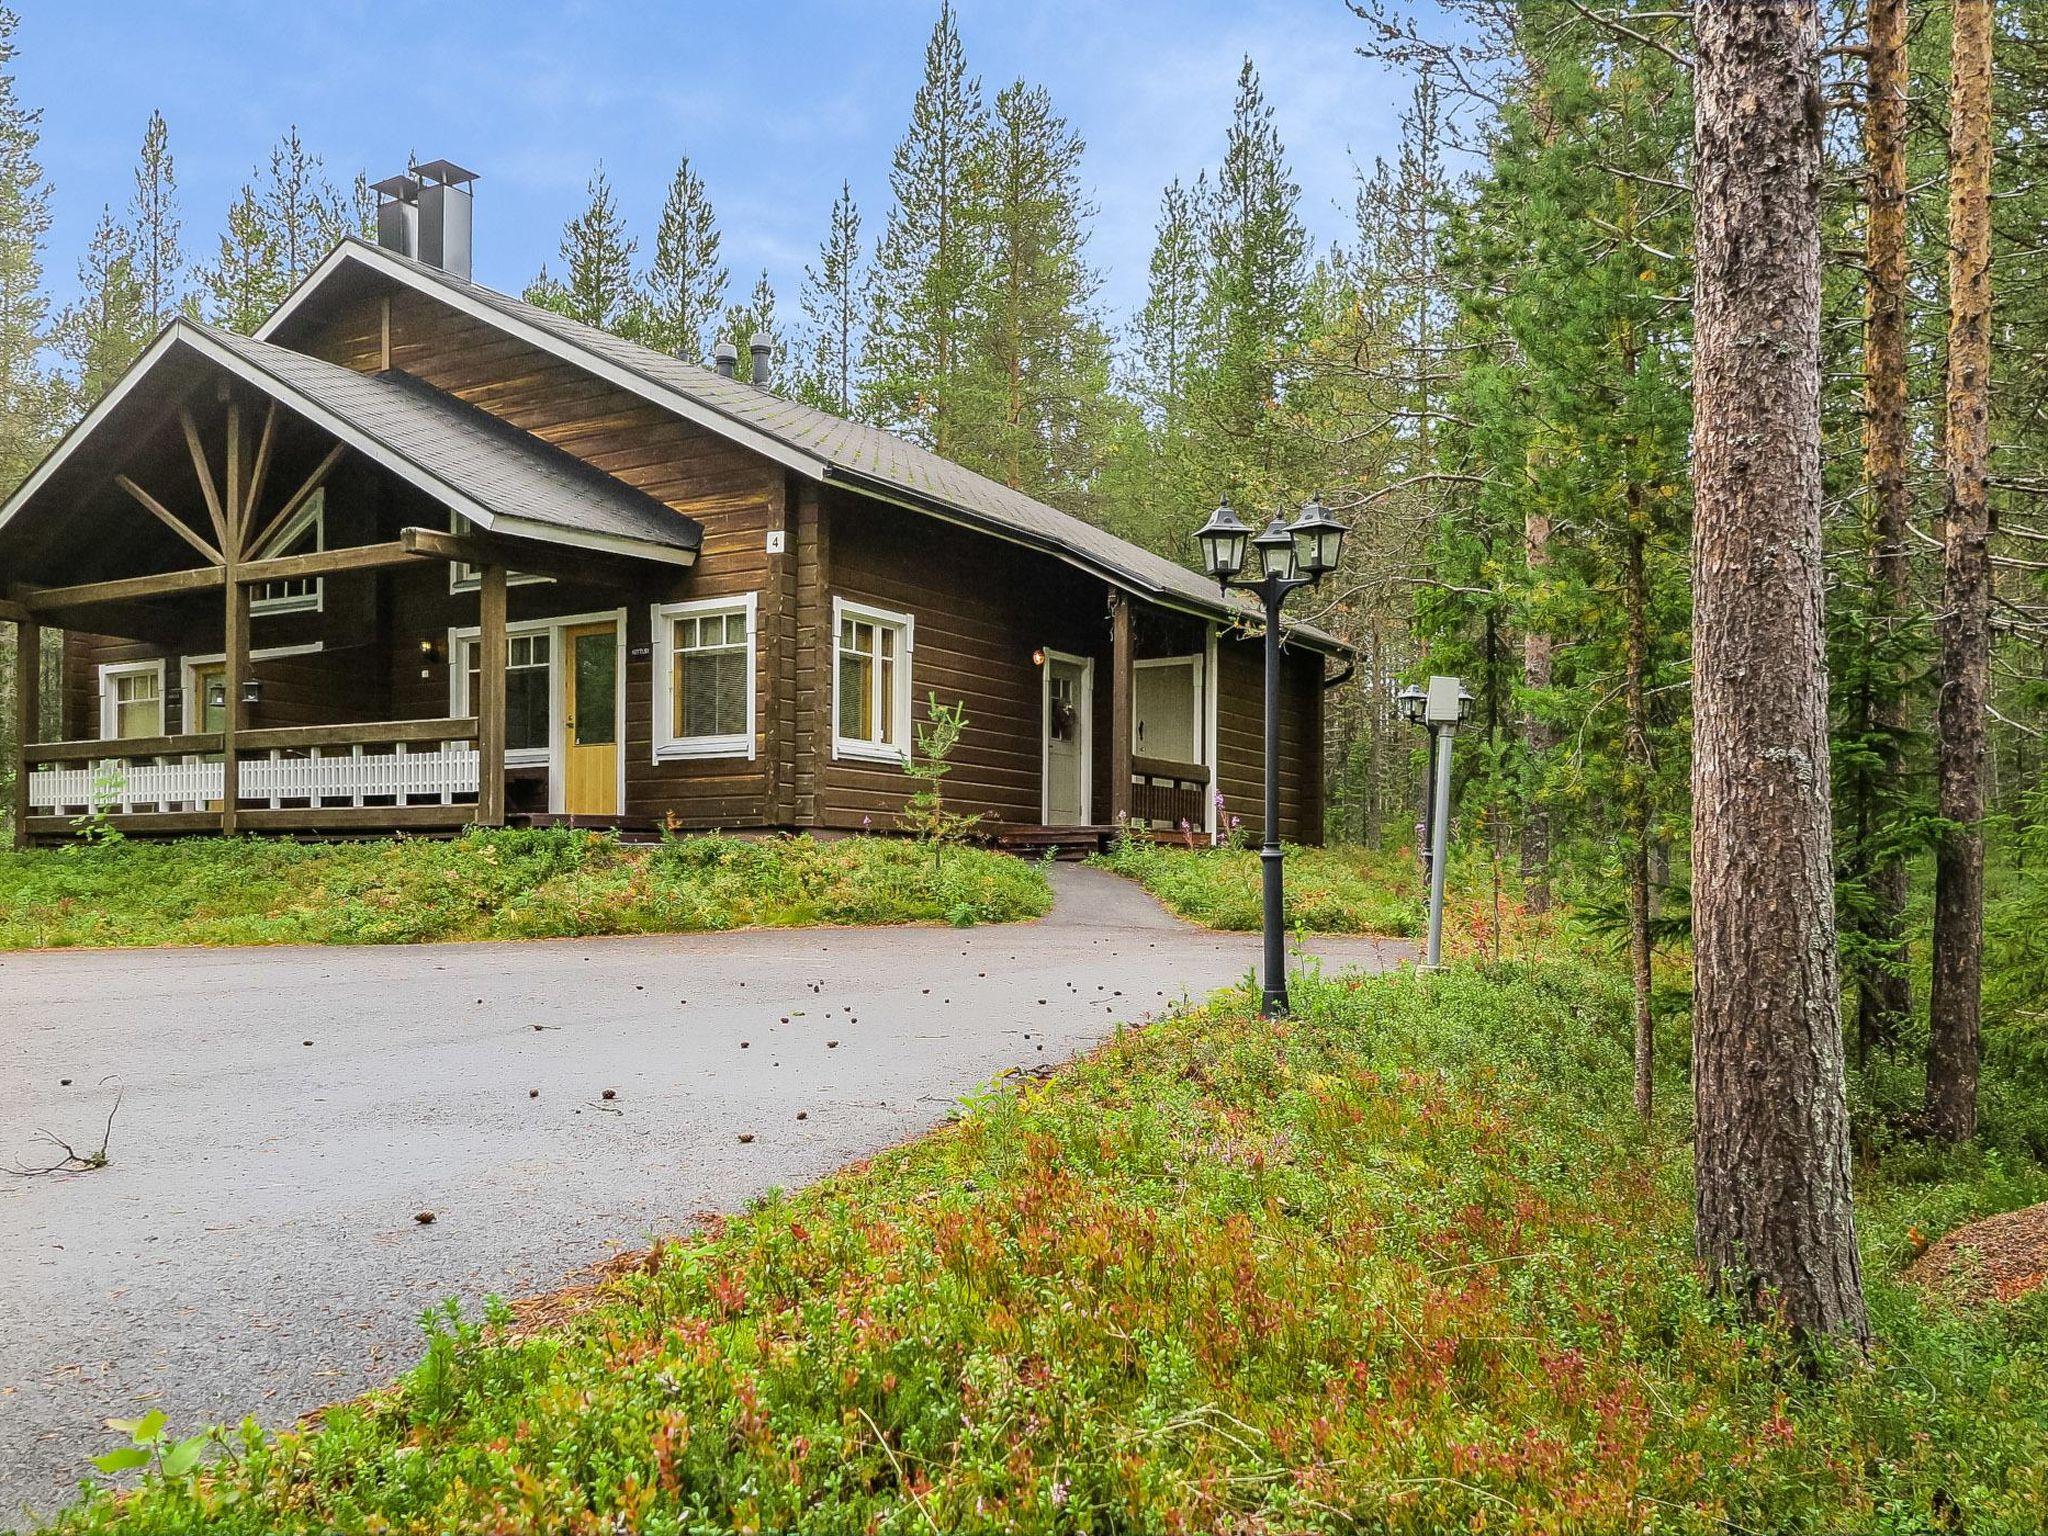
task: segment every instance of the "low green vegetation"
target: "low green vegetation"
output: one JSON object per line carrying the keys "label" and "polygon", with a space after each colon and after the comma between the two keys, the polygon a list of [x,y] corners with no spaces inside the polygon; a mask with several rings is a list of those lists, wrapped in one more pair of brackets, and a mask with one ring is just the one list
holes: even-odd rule
{"label": "low green vegetation", "polygon": [[475,832],[449,841],[416,839],[317,845],[254,838],[112,843],[0,855],[0,948],[173,944],[388,943],[710,930],[762,925],[1002,922],[1040,915],[1050,907],[1050,890],[1038,869],[1014,857],[957,847],[939,862],[917,844],[895,839],[680,837],[641,846],[587,831],[550,830]]}
{"label": "low green vegetation", "polygon": [[[2036,1532],[2048,1497],[2048,1293],[1968,1311],[1901,1283],[1913,1233],[2048,1197],[2044,1168],[1979,1155],[1860,1170],[1861,1233],[1876,1339],[1868,1364],[1815,1371],[1783,1334],[1738,1323],[1704,1294],[1690,1251],[1690,1190],[1681,1085],[1666,1082],[1664,1118],[1645,1130],[1631,1112],[1626,986],[1579,961],[1304,983],[1292,1022],[1259,1021],[1243,996],[1123,1037],[1050,1082],[1005,1083],[968,1102],[954,1126],[665,1248],[607,1285],[589,1309],[522,1336],[501,1306],[480,1320],[432,1314],[425,1362],[393,1388],[270,1441],[246,1426],[211,1477],[155,1475],[127,1502],[97,1496],[60,1521],[66,1533],[916,1531]],[[193,1427],[146,1425],[162,1445]]]}
{"label": "low green vegetation", "polygon": [[[1420,929],[1421,909],[1413,859],[1356,846],[1307,848],[1286,849],[1287,925],[1316,932],[1412,935]],[[1258,850],[1238,847],[1190,848],[1123,837],[1094,863],[1140,882],[1175,913],[1212,928],[1241,931],[1257,930],[1262,924],[1261,875]]]}

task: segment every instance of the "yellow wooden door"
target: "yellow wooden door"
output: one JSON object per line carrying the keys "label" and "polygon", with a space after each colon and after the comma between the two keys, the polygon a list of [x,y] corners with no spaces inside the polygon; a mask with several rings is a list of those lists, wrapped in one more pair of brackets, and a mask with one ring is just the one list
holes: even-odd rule
{"label": "yellow wooden door", "polygon": [[618,637],[615,624],[571,628],[563,633],[565,738],[563,809],[570,815],[618,815],[619,719]]}

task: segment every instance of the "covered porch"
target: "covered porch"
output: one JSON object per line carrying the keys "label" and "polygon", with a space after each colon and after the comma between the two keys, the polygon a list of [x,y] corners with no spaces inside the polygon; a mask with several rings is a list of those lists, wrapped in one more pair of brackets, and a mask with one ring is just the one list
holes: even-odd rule
{"label": "covered porch", "polygon": [[[16,757],[10,813],[16,845],[70,836],[87,820],[132,835],[256,832],[325,835],[503,825],[520,753],[508,750],[508,655],[517,631],[507,590],[531,582],[612,608],[694,563],[699,531],[690,519],[399,375],[363,375],[181,322],[173,326],[10,501],[0,522],[0,618],[17,626]],[[37,659],[46,628],[92,638],[88,663],[69,645],[62,698],[45,701]]]}

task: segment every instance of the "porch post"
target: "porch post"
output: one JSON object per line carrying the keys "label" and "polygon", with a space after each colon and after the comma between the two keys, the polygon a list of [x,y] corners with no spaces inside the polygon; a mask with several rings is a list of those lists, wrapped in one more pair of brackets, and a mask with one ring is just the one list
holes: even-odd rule
{"label": "porch post", "polygon": [[23,617],[16,622],[16,683],[17,745],[11,802],[14,847],[28,847],[28,822],[30,814],[28,748],[40,738],[41,626],[33,617]]}
{"label": "porch post", "polygon": [[505,740],[506,736],[507,606],[506,567],[498,564],[485,564],[480,573],[479,697],[473,703],[478,722],[479,778],[476,824],[495,827],[505,823]]}
{"label": "porch post", "polygon": [[250,626],[249,589],[239,578],[239,571],[231,559],[226,571],[223,664],[224,709],[220,830],[223,836],[232,836],[238,831],[238,803],[240,793],[238,734],[246,727],[246,706],[243,702],[244,686],[250,675],[249,650]]}
{"label": "porch post", "polygon": [[1130,601],[1124,593],[1111,592],[1112,635],[1111,676],[1111,746],[1109,759],[1110,815],[1112,826],[1123,826],[1132,808],[1133,656]]}

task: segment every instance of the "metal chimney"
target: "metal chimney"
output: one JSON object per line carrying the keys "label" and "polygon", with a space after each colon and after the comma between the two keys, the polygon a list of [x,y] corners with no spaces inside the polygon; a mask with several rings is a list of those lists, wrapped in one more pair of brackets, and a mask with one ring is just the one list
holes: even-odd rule
{"label": "metal chimney", "polygon": [[400,175],[387,178],[374,184],[373,189],[378,198],[376,214],[377,243],[380,247],[417,260],[419,253],[419,207],[420,183],[410,176]]}
{"label": "metal chimney", "polygon": [[729,341],[719,341],[714,348],[714,361],[717,372],[724,377],[731,378],[735,376],[738,353],[737,347]]}
{"label": "metal chimney", "polygon": [[418,226],[418,260],[465,280],[472,276],[472,234],[473,184],[478,175],[446,160],[434,160],[416,168],[420,180]]}
{"label": "metal chimney", "polygon": [[751,381],[754,385],[765,388],[769,382],[773,344],[772,339],[765,333],[757,332],[750,341],[751,365]]}

